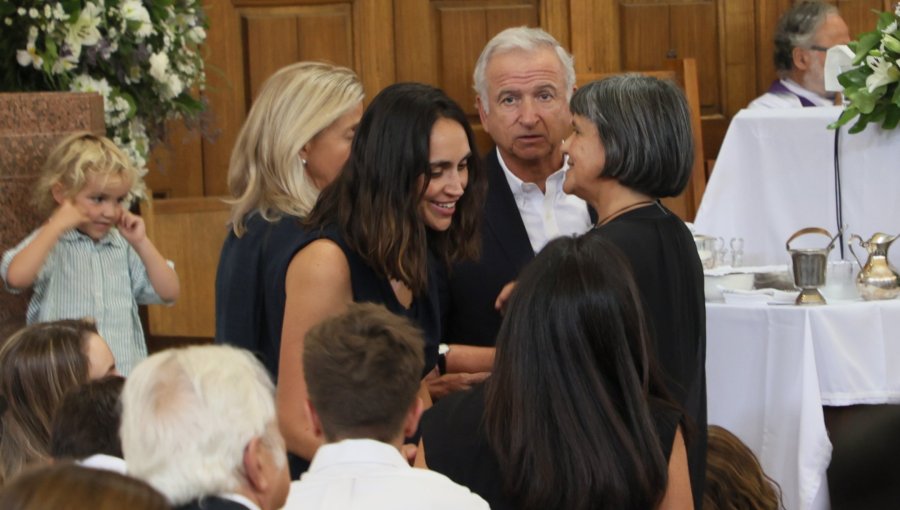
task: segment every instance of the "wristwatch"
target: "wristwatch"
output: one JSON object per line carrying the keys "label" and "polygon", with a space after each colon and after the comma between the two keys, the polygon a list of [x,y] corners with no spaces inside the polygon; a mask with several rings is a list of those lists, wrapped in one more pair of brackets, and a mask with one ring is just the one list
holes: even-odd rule
{"label": "wristwatch", "polygon": [[442,375],[446,373],[446,356],[451,350],[449,345],[445,343],[440,343],[438,348],[438,352],[437,365],[439,373]]}

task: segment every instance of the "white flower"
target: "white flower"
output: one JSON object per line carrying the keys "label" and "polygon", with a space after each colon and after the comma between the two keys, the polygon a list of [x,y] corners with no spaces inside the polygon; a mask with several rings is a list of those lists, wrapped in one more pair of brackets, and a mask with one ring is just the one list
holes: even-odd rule
{"label": "white flower", "polygon": [[21,16],[25,16],[27,14],[27,10],[23,7],[19,7],[16,12],[17,12],[17,14]]}
{"label": "white flower", "polygon": [[134,64],[128,71],[128,73],[125,77],[126,83],[137,83],[141,81],[142,71],[140,67]]}
{"label": "white flower", "polygon": [[124,19],[130,21],[139,23],[139,26],[135,32],[139,39],[141,39],[153,34],[154,32],[149,13],[139,0],[126,0],[121,6],[121,13]]}
{"label": "white flower", "polygon": [[882,30],[882,33],[887,34],[892,34],[897,31],[898,27],[898,22],[895,20],[890,24]]}
{"label": "white flower", "polygon": [[196,26],[191,29],[187,34],[187,39],[196,44],[200,44],[204,41],[206,37],[206,33],[204,28],[200,26]]}
{"label": "white flower", "polygon": [[87,2],[82,10],[78,19],[70,25],[66,38],[66,42],[72,47],[91,46],[97,44],[101,36],[99,31],[98,26],[101,21],[101,10],[94,3]]}
{"label": "white flower", "polygon": [[136,34],[140,40],[154,34],[155,32],[154,28],[153,28],[152,24],[148,23],[142,23],[138,29],[137,28]]}
{"label": "white flower", "polygon": [[171,74],[166,84],[170,98],[174,98],[181,94],[184,89],[184,85],[182,81],[178,75]]}
{"label": "white flower", "polygon": [[44,6],[43,13],[45,18],[51,18],[52,14],[52,10],[49,4],[45,4]]}
{"label": "white flower", "polygon": [[53,18],[59,21],[64,21],[69,19],[69,16],[64,9],[61,3],[56,3],[53,8]]}
{"label": "white flower", "polygon": [[12,18],[7,17],[4,19],[4,23],[8,26],[12,26],[13,22]]}
{"label": "white flower", "polygon": [[165,84],[168,78],[169,57],[163,52],[152,54],[149,60],[150,64],[150,68],[149,73],[154,79],[160,83]]}
{"label": "white flower", "polygon": [[879,87],[895,82],[900,81],[900,69],[896,64],[885,60],[881,57],[868,56],[866,59],[867,65],[873,70],[873,74],[867,77],[866,82],[867,89],[871,93]]}
{"label": "white flower", "polygon": [[29,16],[33,19],[35,19],[39,17],[39,12],[36,8],[32,7],[33,8],[30,8],[28,12]]}
{"label": "white flower", "polygon": [[30,65],[34,67],[34,69],[40,70],[42,66],[43,62],[42,58],[37,54],[34,42],[28,42],[25,50],[17,50],[16,59],[20,66],[25,67]]}
{"label": "white flower", "polygon": [[112,89],[105,77],[98,80],[86,74],[81,74],[74,79],[70,86],[70,90],[81,92],[96,92],[103,96],[105,103]]}
{"label": "white flower", "polygon": [[64,57],[57,60],[52,66],[51,71],[54,74],[62,74],[71,71],[77,67],[78,59],[71,57]]}

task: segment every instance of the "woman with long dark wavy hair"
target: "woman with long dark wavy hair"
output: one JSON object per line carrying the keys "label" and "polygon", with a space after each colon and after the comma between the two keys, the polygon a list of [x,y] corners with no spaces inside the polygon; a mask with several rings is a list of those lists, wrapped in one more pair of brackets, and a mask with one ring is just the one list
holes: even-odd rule
{"label": "woman with long dark wavy hair", "polygon": [[[323,191],[304,224],[307,234],[298,241],[287,270],[285,314],[282,334],[277,395],[280,425],[291,453],[310,460],[321,441],[314,436],[306,418],[305,403],[307,392],[302,369],[302,342],[307,331],[323,319],[342,312],[349,302],[375,302],[414,321],[425,333],[425,373],[435,366],[441,329],[438,296],[441,270],[451,263],[477,257],[479,219],[486,183],[476,151],[474,135],[462,109],[442,91],[424,84],[402,83],[387,87],[375,97],[363,116],[351,147],[349,160],[338,178]],[[303,466],[294,460],[291,473],[296,476]]]}
{"label": "woman with long dark wavy hair", "polygon": [[692,508],[680,409],[672,402],[659,378],[646,329],[639,295],[626,259],[612,243],[595,235],[578,238],[560,238],[549,243],[524,270],[510,298],[497,341],[497,351],[491,379],[476,389],[444,398],[424,415],[418,463],[440,472],[484,497],[494,509],[615,509]]}

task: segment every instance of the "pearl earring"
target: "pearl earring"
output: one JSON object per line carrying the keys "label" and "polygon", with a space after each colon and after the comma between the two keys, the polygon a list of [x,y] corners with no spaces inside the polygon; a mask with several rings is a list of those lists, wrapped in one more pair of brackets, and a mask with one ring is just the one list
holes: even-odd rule
{"label": "pearl earring", "polygon": [[306,159],[301,158],[301,161],[305,168],[306,165],[307,166],[308,163]]}

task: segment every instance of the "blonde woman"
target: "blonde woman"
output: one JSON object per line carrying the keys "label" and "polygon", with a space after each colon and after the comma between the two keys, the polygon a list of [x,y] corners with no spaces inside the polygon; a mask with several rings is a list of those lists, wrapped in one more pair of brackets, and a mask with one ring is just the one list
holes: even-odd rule
{"label": "blonde woman", "polygon": [[232,198],[231,231],[222,249],[216,280],[216,342],[236,345],[254,352],[276,380],[285,300],[285,277],[288,265],[294,254],[294,242],[300,232],[299,219],[304,218],[314,205],[320,191],[338,175],[347,159],[354,134],[362,114],[363,89],[356,75],[349,69],[316,62],[300,62],[281,69],[268,79],[251,109],[235,144],[230,163],[228,182]]}

